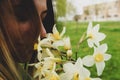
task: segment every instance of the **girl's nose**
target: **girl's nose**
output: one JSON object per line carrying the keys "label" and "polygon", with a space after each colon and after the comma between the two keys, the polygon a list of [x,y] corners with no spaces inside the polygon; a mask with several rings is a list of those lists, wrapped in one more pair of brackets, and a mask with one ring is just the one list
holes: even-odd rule
{"label": "girl's nose", "polygon": [[46,36],[46,31],[43,24],[41,22],[40,31],[40,35],[41,39],[45,38]]}

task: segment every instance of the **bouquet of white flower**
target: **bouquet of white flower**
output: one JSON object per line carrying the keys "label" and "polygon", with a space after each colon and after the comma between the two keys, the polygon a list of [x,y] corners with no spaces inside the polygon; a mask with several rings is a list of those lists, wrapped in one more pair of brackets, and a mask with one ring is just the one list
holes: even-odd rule
{"label": "bouquet of white flower", "polygon": [[[72,57],[73,53],[71,44],[70,39],[69,37],[64,37],[64,36],[66,29],[64,26],[63,29],[61,33],[59,33],[55,25],[53,28],[53,33],[48,33],[47,37],[41,40],[39,36],[38,40],[38,44],[35,45],[36,50],[37,48],[38,54],[37,56],[38,62],[33,64],[34,65],[36,70],[35,69],[34,78],[38,78],[40,80],[102,80],[99,78],[91,78],[90,71],[84,66],[90,67],[94,65],[95,63],[97,70],[97,74],[99,77],[102,73],[105,67],[105,61],[109,60],[111,57],[111,55],[110,54],[106,54],[106,52],[108,48],[106,43],[104,44],[100,44],[100,40],[101,42],[107,36],[103,33],[99,32],[99,24],[98,24],[94,27],[92,27],[92,23],[90,22],[88,26],[87,33],[82,36],[79,42],[81,44],[83,41],[87,40],[88,45],[90,48],[94,48],[94,50],[93,55],[88,55],[82,58],[78,57],[76,59]],[[79,54],[78,52],[77,54]]]}

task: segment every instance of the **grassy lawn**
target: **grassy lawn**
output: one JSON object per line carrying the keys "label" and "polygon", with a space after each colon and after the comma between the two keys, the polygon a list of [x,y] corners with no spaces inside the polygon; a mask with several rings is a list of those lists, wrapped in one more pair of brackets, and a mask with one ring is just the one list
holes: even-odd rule
{"label": "grassy lawn", "polygon": [[[103,79],[101,80],[120,80],[120,75],[119,77],[120,73],[120,22],[94,22],[93,25],[95,25],[99,23],[100,25],[100,32],[102,32],[106,34],[107,35],[105,39],[105,40],[102,41],[101,44],[103,43],[107,43],[108,47],[108,49],[107,53],[111,54],[112,56],[112,58],[108,61],[106,62],[106,66],[102,75],[102,76],[99,77]],[[76,51],[78,52],[78,56],[82,58],[83,57],[88,54],[92,54],[93,53],[93,49],[91,49],[88,47],[86,42],[82,43],[80,46],[79,50],[76,49],[76,46],[79,40],[83,33],[84,32],[87,30],[88,22],[82,22],[78,23],[72,22],[66,22],[65,25],[67,28],[66,34],[64,35],[69,36],[70,36],[72,45],[73,52],[75,53]],[[91,76],[93,77],[94,75],[94,77],[98,76],[96,74],[96,70],[95,65],[93,68],[89,68],[90,70],[91,72],[92,70]]]}

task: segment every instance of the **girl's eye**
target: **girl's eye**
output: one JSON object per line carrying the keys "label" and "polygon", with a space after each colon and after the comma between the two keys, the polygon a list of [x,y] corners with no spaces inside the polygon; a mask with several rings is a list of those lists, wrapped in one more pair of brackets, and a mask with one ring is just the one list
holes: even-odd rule
{"label": "girl's eye", "polygon": [[23,22],[28,20],[30,16],[30,13],[28,12],[30,12],[25,6],[21,5],[16,5],[18,6],[14,7],[14,12],[17,19],[19,21]]}
{"label": "girl's eye", "polygon": [[47,14],[47,10],[46,10],[42,12],[40,16],[43,21],[44,19],[45,18]]}

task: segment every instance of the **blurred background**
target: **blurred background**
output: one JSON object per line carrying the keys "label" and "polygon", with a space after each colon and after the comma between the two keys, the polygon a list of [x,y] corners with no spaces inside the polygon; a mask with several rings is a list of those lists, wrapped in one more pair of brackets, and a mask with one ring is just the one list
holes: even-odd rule
{"label": "blurred background", "polygon": [[120,20],[120,0],[53,0],[54,10],[54,11],[56,14],[56,16],[57,20],[64,21],[62,20],[67,20],[72,21],[70,20],[75,20],[77,19],[79,21],[92,21],[90,20],[95,21],[112,21],[110,20],[115,21]]}
{"label": "blurred background", "polygon": [[[93,54],[93,50],[89,49],[86,43],[81,44],[79,50],[76,49],[76,45],[77,45],[79,40],[84,32],[86,31],[89,21],[92,21],[94,27],[96,24],[100,24],[100,32],[102,32],[106,34],[107,35],[105,39],[100,43],[107,43],[108,45],[108,49],[107,53],[112,55],[112,58],[108,61],[106,62],[106,66],[104,71],[102,75],[99,77],[103,80],[120,80],[120,43],[120,0],[53,0],[53,6],[55,15],[55,19],[58,30],[61,31],[63,26],[66,26],[67,30],[65,35],[70,37],[71,38],[73,53],[76,53],[76,50],[79,54],[77,55],[80,57],[84,57],[84,56],[89,54]],[[93,77],[97,77],[96,72],[95,66],[93,68],[89,68],[91,72],[92,70],[91,76]]]}

